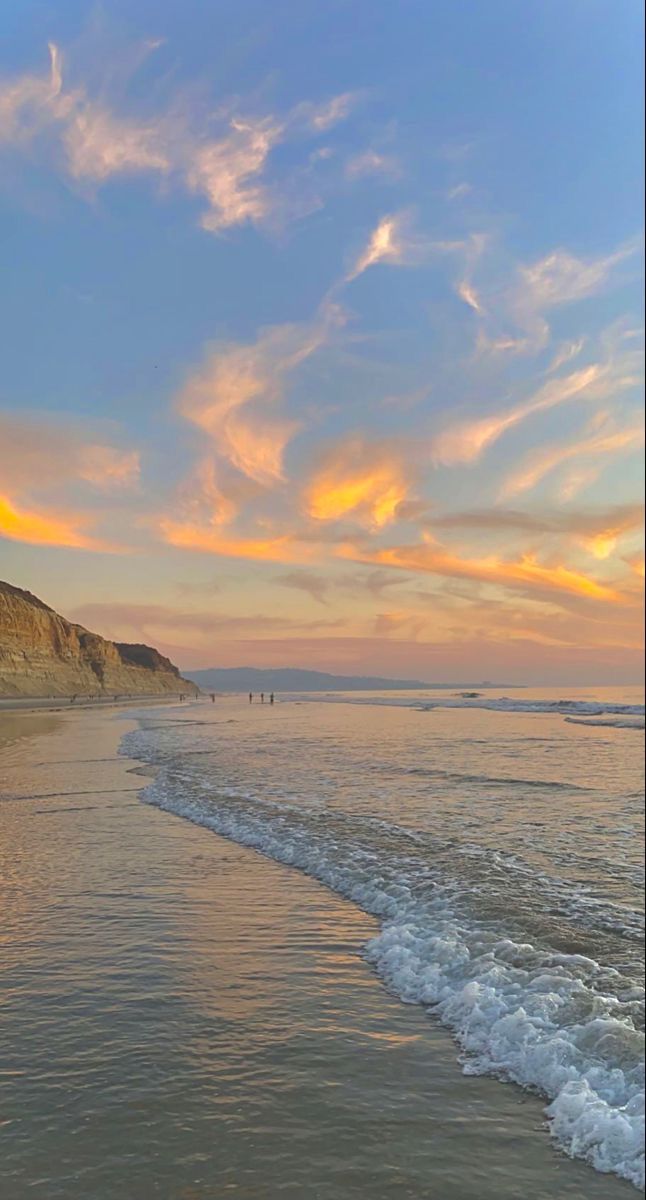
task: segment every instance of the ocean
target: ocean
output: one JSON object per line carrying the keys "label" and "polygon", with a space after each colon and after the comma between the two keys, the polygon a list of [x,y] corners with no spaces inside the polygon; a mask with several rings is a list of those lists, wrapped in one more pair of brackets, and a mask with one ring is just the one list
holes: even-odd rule
{"label": "ocean", "polygon": [[122,753],[156,768],[141,799],[201,828],[206,839],[211,831],[313,878],[379,921],[379,927],[359,951],[392,997],[427,1011],[429,1033],[439,1025],[451,1032],[463,1074],[493,1077],[501,1093],[509,1082],[542,1096],[553,1148],[642,1188],[644,1183],[643,948],[643,693],[638,689],[526,689],[463,694],[444,691],[279,696],[274,706],[238,696],[218,696],[214,702],[143,712],[120,746]]}

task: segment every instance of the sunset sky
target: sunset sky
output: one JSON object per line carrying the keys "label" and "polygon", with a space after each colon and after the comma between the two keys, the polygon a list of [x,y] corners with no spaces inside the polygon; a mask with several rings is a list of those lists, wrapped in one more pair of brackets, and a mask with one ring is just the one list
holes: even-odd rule
{"label": "sunset sky", "polygon": [[0,577],[36,593],[63,614],[108,637],[155,644],[181,666],[291,666],[461,681],[488,679],[546,684],[639,681],[643,563],[641,12],[633,0],[401,0],[184,0],[110,0],[102,5],[8,0],[0,18],[0,203],[4,246],[0,415]]}

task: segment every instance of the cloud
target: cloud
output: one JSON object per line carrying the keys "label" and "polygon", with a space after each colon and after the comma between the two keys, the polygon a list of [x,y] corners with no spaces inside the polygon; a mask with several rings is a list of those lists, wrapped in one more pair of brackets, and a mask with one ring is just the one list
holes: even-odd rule
{"label": "cloud", "polygon": [[5,486],[13,490],[41,492],[44,488],[59,487],[78,481],[83,481],[103,491],[131,488],[138,483],[140,471],[140,454],[136,451],[94,441],[95,432],[70,422],[56,421],[36,412],[29,417],[9,412],[0,412],[0,476]]}
{"label": "cloud", "polygon": [[343,320],[337,307],[329,307],[311,324],[278,326],[264,332],[251,344],[230,343],[211,352],[202,367],[188,378],[177,400],[177,408],[181,415],[206,434],[214,451],[236,469],[262,486],[270,486],[284,479],[283,458],[286,446],[300,427],[300,423],[280,412],[288,377],[308,358],[324,345],[332,328]]}
{"label": "cloud", "polygon": [[33,509],[20,506],[9,496],[0,494],[0,536],[14,541],[43,546],[53,546],[115,552],[118,548],[86,534],[85,526],[89,523],[84,515],[73,515]]}
{"label": "cloud", "polygon": [[166,605],[119,602],[104,603],[87,603],[74,610],[72,614],[73,619],[105,632],[106,636],[118,639],[134,631],[145,637],[154,629],[179,634],[186,633],[209,639],[213,637],[230,637],[242,632],[292,630],[299,632],[333,628],[337,628],[342,622],[338,620],[304,620],[285,617],[274,617],[263,614],[240,615],[225,612],[178,610]]}
{"label": "cloud", "polygon": [[506,432],[529,417],[578,398],[600,399],[634,385],[638,378],[630,371],[625,371],[623,361],[592,364],[568,375],[547,380],[528,400],[501,412],[456,423],[434,437],[431,447],[431,457],[436,464],[449,466],[474,462]]}
{"label": "cloud", "polygon": [[63,138],[70,174],[77,180],[87,179],[101,183],[114,175],[138,172],[168,172],[172,166],[170,160],[162,145],[162,129],[157,123],[141,124],[134,121],[116,117],[106,109],[94,104],[87,103],[71,118]]}
{"label": "cloud", "polygon": [[639,577],[643,579],[645,575],[645,564],[644,555],[643,552],[631,556],[625,560],[630,567]]}
{"label": "cloud", "polygon": [[535,488],[548,474],[572,459],[594,460],[583,467],[583,474],[580,468],[567,480],[565,498],[570,499],[581,486],[588,482],[599,473],[594,461],[640,449],[644,443],[644,430],[642,424],[618,430],[610,427],[573,442],[543,447],[527,455],[519,469],[509,475],[501,490],[501,498],[508,498]]}
{"label": "cloud", "polygon": [[249,182],[261,173],[271,150],[282,138],[284,127],[269,118],[256,122],[234,118],[231,122],[231,133],[222,140],[209,143],[196,149],[187,166],[186,181],[190,189],[205,194],[209,201],[209,209],[201,221],[203,228],[213,232],[248,221],[260,224],[268,215],[272,204],[270,193],[258,184]]}
{"label": "cloud", "polygon": [[603,531],[611,529],[617,533],[638,530],[643,523],[644,509],[642,504],[625,504],[603,509],[580,511],[541,511],[534,513],[497,508],[433,515],[433,527],[447,529],[464,528],[505,533],[512,531],[542,532],[593,538]]}
{"label": "cloud", "polygon": [[305,592],[318,602],[324,604],[329,603],[330,593],[336,590],[354,595],[367,595],[374,599],[381,599],[388,588],[404,585],[409,581],[400,574],[381,570],[361,571],[332,576],[309,570],[299,570],[274,577],[274,582],[286,587]]}
{"label": "cloud", "polygon": [[482,314],[483,308],[477,293],[472,284],[465,280],[458,284],[457,288],[457,292],[461,299],[477,313]]}
{"label": "cloud", "polygon": [[462,199],[473,191],[472,185],[467,182],[462,182],[449,189],[446,195],[448,200],[451,201]]}
{"label": "cloud", "polygon": [[357,260],[347,277],[348,282],[355,279],[370,267],[381,262],[389,262],[395,264],[402,264],[405,260],[405,246],[402,234],[403,216],[399,214],[382,218],[373,232],[366,247]]}
{"label": "cloud", "polygon": [[518,561],[506,561],[495,556],[479,559],[460,558],[438,544],[429,541],[415,545],[395,546],[372,550],[350,545],[341,546],[339,552],[343,557],[442,576],[477,580],[524,592],[534,590],[540,593],[566,593],[588,599],[616,603],[621,598],[616,589],[562,565],[543,565],[531,554],[522,555]]}
{"label": "cloud", "polygon": [[584,348],[586,341],[586,337],[582,337],[577,340],[562,343],[554,356],[547,369],[548,373],[553,373],[568,362],[577,357]]}
{"label": "cloud", "polygon": [[0,82],[0,143],[19,146],[31,141],[46,127],[65,120],[73,110],[76,100],[75,94],[63,94],[62,81],[61,58],[57,45],[48,43],[50,69],[48,74],[38,75],[25,74],[10,80]]}
{"label": "cloud", "polygon": [[[563,249],[555,250],[532,264],[518,266],[511,282],[492,291],[487,307],[487,318],[479,332],[477,346],[483,354],[536,354],[547,346],[550,336],[550,328],[546,315],[553,309],[579,302],[600,293],[613,279],[616,267],[639,251],[640,241],[634,240],[621,246],[611,254],[594,259],[582,260]],[[581,344],[575,341],[560,348],[550,369],[555,370],[580,352]]]}
{"label": "cloud", "polygon": [[177,547],[227,557],[276,562],[300,562],[307,557],[307,548],[298,543],[293,535],[287,534],[270,538],[256,538],[232,535],[228,536],[214,528],[196,525],[189,522],[162,518],[159,522],[159,531],[167,544]]}
{"label": "cloud", "polygon": [[637,243],[629,243],[608,256],[587,260],[578,259],[566,250],[556,250],[532,265],[520,268],[521,291],[526,303],[537,309],[544,310],[584,299],[599,292],[606,282],[614,267],[636,252]]}
{"label": "cloud", "polygon": [[315,520],[326,521],[335,520],[350,513],[356,513],[374,527],[381,527],[394,519],[398,506],[407,495],[410,479],[400,456],[385,444],[370,442],[356,435],[337,445],[326,454],[306,489],[305,500],[307,511]]}
{"label": "cloud", "polygon": [[330,587],[330,579],[314,571],[305,571],[301,570],[288,573],[274,577],[274,582],[289,588],[304,592],[317,602],[323,604],[327,604],[327,597]]}
{"label": "cloud", "polygon": [[345,165],[345,174],[349,181],[377,175],[382,175],[397,179],[401,172],[399,165],[395,159],[391,156],[381,154],[372,149],[367,149],[351,157]]}
{"label": "cloud", "polygon": [[[0,83],[0,142],[19,148],[34,142],[41,133],[48,132],[51,149],[59,154],[63,171],[74,181],[100,185],[113,178],[142,172],[206,198],[209,206],[201,218],[202,228],[217,233],[243,223],[261,224],[288,210],[293,214],[303,210],[293,195],[293,179],[282,195],[276,185],[268,186],[262,179],[272,150],[287,139],[310,137],[328,129],[348,116],[357,97],[349,92],[332,98],[321,105],[301,104],[280,118],[270,115],[252,116],[220,107],[217,113],[201,113],[183,97],[176,97],[166,109],[144,120],[136,115],[116,112],[107,99],[108,86],[95,86],[101,99],[91,96],[85,84],[69,90],[64,87],[60,51],[50,44],[50,71],[48,75],[24,75]],[[149,41],[144,48],[147,54],[162,43]],[[213,126],[220,126],[217,137],[212,135]],[[312,209],[312,200],[303,208]]]}
{"label": "cloud", "polygon": [[346,119],[357,101],[358,95],[354,92],[347,92],[332,98],[321,105],[312,107],[309,116],[310,123],[317,132],[324,132],[340,122]]}
{"label": "cloud", "polygon": [[479,255],[485,240],[483,235],[475,234],[464,240],[447,241],[435,240],[418,235],[411,230],[411,215],[408,209],[382,217],[371,234],[366,246],[345,278],[345,283],[352,282],[372,266],[384,262],[392,265],[417,266],[429,261],[433,256],[459,253],[463,255],[470,264]]}

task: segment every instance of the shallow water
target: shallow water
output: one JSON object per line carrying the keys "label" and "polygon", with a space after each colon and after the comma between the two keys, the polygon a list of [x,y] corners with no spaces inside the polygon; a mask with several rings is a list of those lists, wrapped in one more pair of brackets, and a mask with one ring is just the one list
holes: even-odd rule
{"label": "shallow water", "polygon": [[[418,887],[436,892],[438,879],[429,871],[431,803],[426,799],[426,832],[366,810],[346,813],[330,801],[352,745],[364,771],[369,746],[360,742],[359,729],[368,730],[373,751],[402,741],[406,721],[429,721],[439,713],[381,711],[376,728],[368,706],[286,704],[254,709],[234,698],[207,704],[151,710],[125,739],[163,764],[152,785],[115,753],[123,724],[102,713],[75,714],[10,746],[4,753],[0,887],[3,1026],[0,1083],[0,1194],[7,1200],[148,1200],[217,1200],[229,1194],[256,1200],[311,1196],[326,1200],[424,1200],[514,1200],[518,1197],[607,1200],[635,1194],[629,1184],[554,1151],[545,1127],[541,1099],[486,1075],[463,1076],[448,1029],[419,1003],[401,1004],[402,933],[402,869],[413,879],[417,922],[406,920],[407,936],[428,935]],[[394,906],[381,925],[394,944],[379,946],[379,922],[326,886],[206,830],[226,813],[234,836],[262,837],[264,853],[281,854],[321,875],[336,855],[338,888],[372,888],[371,898]],[[449,887],[453,935],[470,935],[472,880]],[[491,994],[510,978],[500,971],[506,953],[498,942],[490,973]],[[587,1003],[590,981],[584,961],[569,1004]],[[596,1061],[620,1051],[609,1030]],[[405,974],[417,1002],[418,971],[408,959]],[[161,803],[184,812],[190,799],[192,822],[154,806]],[[568,980],[555,960],[551,983],[560,989]],[[603,945],[631,943],[613,928]],[[545,1015],[549,992],[539,985],[535,996]],[[632,1065],[630,1046],[621,1068],[623,1088]],[[290,798],[279,800],[280,773],[285,771]],[[140,804],[137,789],[146,784],[152,805]],[[438,805],[455,825],[460,810]],[[446,845],[436,867],[454,862]],[[308,762],[296,747],[309,738]],[[389,782],[384,780],[381,801],[386,812]],[[262,782],[277,790],[262,801]],[[438,964],[438,941],[426,959]],[[627,1148],[622,1127],[615,1145]],[[479,930],[483,947],[489,917]]]}
{"label": "shallow water", "polygon": [[485,695],[486,704],[447,696],[391,696],[295,698],[270,707],[225,698],[169,719],[153,715],[125,740],[128,751],[161,768],[146,794],[147,800],[314,876],[380,919],[383,931],[367,947],[366,956],[396,996],[428,1006],[453,1032],[466,1057],[464,1070],[514,1081],[546,1095],[552,1135],[560,1146],[598,1169],[643,1185],[643,739],[639,730],[619,724],[586,726],[565,718],[583,711],[597,720],[638,716],[641,698],[632,693],[516,693],[510,702]]}

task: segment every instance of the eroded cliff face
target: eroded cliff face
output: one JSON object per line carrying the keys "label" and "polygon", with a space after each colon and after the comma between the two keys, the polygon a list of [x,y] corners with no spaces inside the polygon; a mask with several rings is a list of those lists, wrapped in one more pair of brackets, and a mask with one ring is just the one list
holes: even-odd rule
{"label": "eroded cliff face", "polygon": [[66,620],[30,593],[7,583],[0,582],[0,697],[24,697],[100,695],[197,694],[195,684],[183,679],[173,664],[152,647],[111,642]]}

